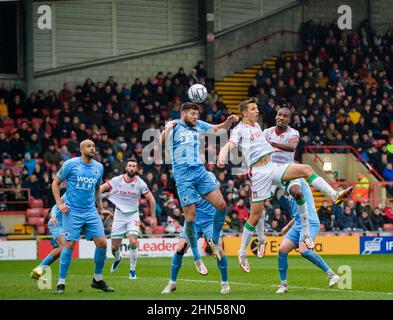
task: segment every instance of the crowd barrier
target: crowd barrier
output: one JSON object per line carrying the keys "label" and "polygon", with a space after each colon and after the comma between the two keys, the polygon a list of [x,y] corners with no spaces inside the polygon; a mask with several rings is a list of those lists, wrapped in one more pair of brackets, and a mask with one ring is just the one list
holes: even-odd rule
{"label": "crowd barrier", "polygon": [[[355,236],[341,235],[339,236],[318,236],[316,240],[316,245],[314,251],[322,255],[357,255],[362,254],[366,255],[371,254],[393,254],[393,236]],[[0,241],[0,261],[21,260],[28,260],[43,259],[53,248],[49,239],[43,240],[22,240]],[[144,238],[139,240],[138,251],[139,256],[144,257],[171,257],[176,249],[177,238]],[[73,253],[73,258],[89,259],[94,257],[94,243],[83,239],[78,242]],[[241,237],[224,237],[224,247],[225,251],[228,256],[236,256],[240,245]],[[268,243],[266,249],[266,256],[276,256],[283,237],[267,237]],[[250,247],[247,252],[250,256],[256,254],[257,239],[253,237]],[[121,248],[121,253],[124,257],[128,257],[128,240],[124,238]],[[206,243],[203,239],[199,239],[198,245],[201,255],[207,255],[206,250]],[[108,239],[107,253],[107,257],[112,257],[110,239]],[[191,256],[191,250],[187,250],[186,256]],[[299,253],[294,251],[290,254],[295,255]]]}

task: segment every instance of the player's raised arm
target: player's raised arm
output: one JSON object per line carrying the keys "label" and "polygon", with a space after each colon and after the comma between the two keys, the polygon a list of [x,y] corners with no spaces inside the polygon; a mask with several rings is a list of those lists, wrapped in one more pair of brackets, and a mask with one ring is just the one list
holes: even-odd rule
{"label": "player's raised arm", "polygon": [[167,140],[169,136],[172,132],[172,131],[177,125],[177,121],[173,120],[166,124],[164,129],[160,136],[159,140],[160,144],[162,144]]}
{"label": "player's raised arm", "polygon": [[212,130],[213,128],[214,132],[216,132],[222,129],[226,130],[227,131],[231,128],[232,124],[239,121],[239,117],[235,115],[230,115],[226,120],[226,121],[220,124],[212,126]]}
{"label": "player's raised arm", "polygon": [[230,141],[228,141],[220,151],[218,157],[217,161],[217,165],[219,168],[223,168],[228,158],[228,156],[230,152],[236,145]]}
{"label": "player's raised arm", "polygon": [[157,223],[156,214],[156,201],[151,191],[149,191],[143,195],[145,196],[145,197],[149,203],[150,207],[152,221],[151,219],[151,225],[152,227],[156,227]]}

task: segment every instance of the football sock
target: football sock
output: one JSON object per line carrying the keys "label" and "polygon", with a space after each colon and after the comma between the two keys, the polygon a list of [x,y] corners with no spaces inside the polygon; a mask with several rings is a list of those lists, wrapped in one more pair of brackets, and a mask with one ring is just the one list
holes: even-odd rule
{"label": "football sock", "polygon": [[43,259],[39,265],[39,267],[44,268],[45,268],[55,261],[55,260],[50,254],[48,255]]}
{"label": "football sock", "polygon": [[287,279],[288,261],[288,253],[280,252],[279,251],[278,260],[278,267],[280,279],[282,284],[286,284],[287,283]]}
{"label": "football sock", "polygon": [[63,279],[67,279],[66,278],[71,262],[73,249],[65,248],[64,248],[61,253],[60,258],[60,265],[59,278]]}
{"label": "football sock", "polygon": [[58,285],[62,284],[65,285],[66,281],[66,279],[64,278],[59,278],[58,283]]}
{"label": "football sock", "polygon": [[226,215],[226,209],[222,210],[216,209],[213,222],[213,243],[216,245],[220,244],[219,243],[220,233],[222,229],[223,225],[225,221]]}
{"label": "football sock", "polygon": [[250,242],[252,238],[255,228],[255,226],[253,226],[247,221],[244,226],[242,235],[241,244],[241,250],[245,255],[245,253]]}
{"label": "football sock", "polygon": [[256,231],[258,239],[259,242],[263,242],[265,238],[264,233],[264,217],[262,216],[258,222],[258,224],[256,226]]}
{"label": "football sock", "polygon": [[296,201],[297,208],[300,215],[302,228],[304,235],[310,235],[309,227],[308,210],[307,202],[306,202],[305,198],[303,198],[301,199]]}
{"label": "football sock", "polygon": [[118,250],[112,250],[112,255],[114,256],[115,260],[116,261],[120,260],[120,249],[116,249]]}
{"label": "football sock", "polygon": [[221,259],[221,261],[216,260],[217,265],[219,270],[221,274],[221,281],[224,282],[228,282],[228,265],[227,258],[226,256],[222,256]]}
{"label": "football sock", "polygon": [[130,270],[134,270],[136,269],[137,257],[137,247],[136,245],[134,246],[130,246]]}
{"label": "football sock", "polygon": [[[102,273],[104,266],[106,258],[106,248],[97,248],[95,249],[94,260],[94,273],[99,275],[101,274],[102,276]],[[97,281],[99,281],[98,279]]]}
{"label": "football sock", "polygon": [[329,196],[330,198],[334,200],[337,196],[337,191],[332,188],[326,181],[315,173],[313,173],[307,180],[310,184],[319,190],[323,192]]}
{"label": "football sock", "polygon": [[170,280],[174,282],[178,281],[177,280],[178,274],[181,267],[183,258],[183,254],[179,254],[178,252],[174,252],[176,253],[173,255],[170,273]]}
{"label": "football sock", "polygon": [[94,273],[94,279],[97,281],[101,281],[103,277],[102,278],[102,273],[100,274]]}
{"label": "football sock", "polygon": [[185,232],[187,236],[191,247],[196,247],[197,245],[196,232],[195,221],[192,221],[186,220],[184,226]]}
{"label": "football sock", "polygon": [[195,235],[193,239],[195,240],[191,241],[190,239],[190,247],[195,261],[201,260],[201,259],[198,248],[197,243],[197,236],[196,226],[194,222],[193,228],[194,226],[193,234]]}
{"label": "football sock", "polygon": [[329,267],[321,257],[317,254],[310,250],[306,250],[302,255],[304,257],[320,268],[325,272],[326,272],[330,269]]}

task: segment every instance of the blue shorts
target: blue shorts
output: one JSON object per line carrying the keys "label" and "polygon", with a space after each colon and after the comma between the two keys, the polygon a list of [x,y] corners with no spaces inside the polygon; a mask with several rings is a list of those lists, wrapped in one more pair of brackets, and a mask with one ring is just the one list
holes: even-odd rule
{"label": "blue shorts", "polygon": [[[288,233],[285,235],[285,239],[287,239],[291,241],[297,245],[302,241],[303,233],[302,226],[299,224],[294,224],[296,225],[292,226]],[[320,224],[310,223],[309,227],[311,236],[313,240],[314,242],[320,230]]]}
{"label": "blue shorts", "polygon": [[[212,239],[213,235],[213,216],[211,220],[196,221],[197,238],[199,239],[203,236],[204,236],[206,240],[211,239]],[[184,229],[185,228],[183,228],[179,236],[179,237],[183,238],[188,239],[188,237]],[[220,237],[222,237],[222,231],[220,231]]]}
{"label": "blue shorts", "polygon": [[52,226],[52,225],[49,220],[48,226],[48,230],[49,229],[52,235],[53,240],[55,240],[60,237],[62,237],[64,236],[64,232],[63,225],[62,223],[58,223],[56,226]]}
{"label": "blue shorts", "polygon": [[209,193],[214,190],[218,189],[217,185],[203,165],[200,165],[178,170],[175,171],[174,176],[176,183],[179,198],[182,206],[186,206],[195,203],[199,201],[201,196],[203,196]]}
{"label": "blue shorts", "polygon": [[104,237],[105,235],[103,223],[97,211],[83,212],[73,211],[70,207],[68,214],[63,215],[63,225],[65,240],[76,241],[80,240],[80,234],[83,233],[88,241],[99,237]]}

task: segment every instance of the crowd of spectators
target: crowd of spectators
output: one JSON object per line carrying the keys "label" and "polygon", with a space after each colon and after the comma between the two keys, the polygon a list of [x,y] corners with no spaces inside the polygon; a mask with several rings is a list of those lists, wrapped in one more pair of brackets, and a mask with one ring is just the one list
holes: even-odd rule
{"label": "crowd of spectators", "polygon": [[[18,81],[11,89],[0,83],[0,162],[5,169],[18,163],[20,170],[3,169],[0,179],[0,187],[15,188],[15,197],[23,197],[17,190],[28,187],[33,197],[43,199],[49,208],[54,203],[50,190],[52,179],[63,162],[78,154],[79,142],[89,137],[96,143],[96,159],[104,165],[104,175],[107,180],[122,172],[126,159],[132,158],[142,163],[138,173],[145,180],[157,201],[157,215],[159,223],[169,233],[178,232],[183,221],[170,164],[147,164],[141,162],[144,143],[142,136],[144,130],[151,128],[163,130],[165,121],[180,117],[180,105],[186,98],[187,87],[195,83],[205,84],[210,89],[209,98],[201,110],[201,119],[214,124],[225,120],[228,110],[221,96],[217,95],[208,84],[204,61],[200,61],[188,75],[182,67],[174,74],[161,72],[145,81],[137,78],[132,84],[126,83],[120,84],[111,76],[104,82],[88,80],[72,89],[66,82],[58,93],[52,89],[45,93],[41,90],[26,95]],[[273,126],[277,108],[285,106],[293,111],[291,126],[300,132],[301,139],[296,156],[299,160],[305,146],[352,145],[376,170],[387,181],[393,181],[393,85],[393,36],[390,31],[383,35],[375,33],[368,22],[364,21],[357,32],[340,31],[335,24],[329,25],[308,21],[302,28],[304,51],[289,58],[283,54],[279,56],[274,69],[263,66],[248,89],[249,96],[257,97],[265,126]],[[392,222],[392,206],[385,208],[380,207],[363,210],[364,203],[349,203],[342,210],[324,205],[319,211],[321,223],[326,230],[380,230],[382,223]],[[231,167],[222,170],[209,163],[207,168],[215,173],[229,208],[224,230],[228,232],[239,232],[248,216],[250,184],[246,176],[229,174]],[[266,202],[266,229],[277,233],[290,219],[285,196]],[[142,204],[142,227],[149,226],[148,209]],[[388,192],[392,193],[392,187],[388,187]]]}

